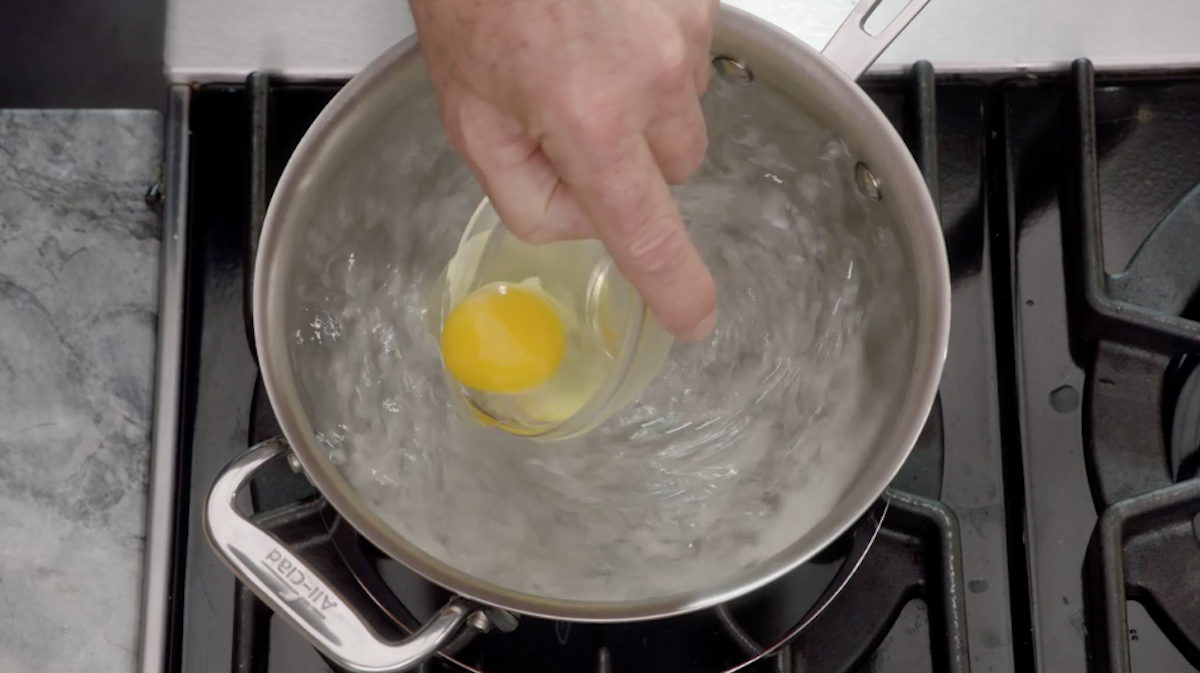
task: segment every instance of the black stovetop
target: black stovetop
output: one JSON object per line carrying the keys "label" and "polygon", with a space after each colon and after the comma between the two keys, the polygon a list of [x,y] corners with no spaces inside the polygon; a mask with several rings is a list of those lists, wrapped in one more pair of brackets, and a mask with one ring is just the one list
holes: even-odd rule
{"label": "black stovetop", "polygon": [[[818,673],[1184,672],[1200,668],[1200,377],[1200,300],[1200,78],[1183,75],[1097,78],[1082,61],[1062,76],[979,81],[937,77],[926,63],[902,78],[869,81],[865,87],[907,140],[940,207],[953,281],[953,327],[941,393],[916,449],[884,499],[842,540],[784,579],[724,607],[670,620],[628,625],[579,625],[524,618],[514,632],[485,634],[447,654],[465,665],[491,673],[555,671],[711,673],[763,657],[746,670]],[[218,471],[247,447],[278,432],[255,370],[245,296],[265,200],[301,135],[339,87],[278,83],[258,73],[239,86],[204,86],[192,94],[183,441],[169,671],[185,673],[311,673],[337,670],[238,583],[210,550],[200,525],[201,502]],[[260,524],[356,583],[404,628],[423,621],[449,597],[361,541],[304,480],[280,461],[255,480],[250,493]],[[462,670],[458,664],[438,661],[421,670]]]}

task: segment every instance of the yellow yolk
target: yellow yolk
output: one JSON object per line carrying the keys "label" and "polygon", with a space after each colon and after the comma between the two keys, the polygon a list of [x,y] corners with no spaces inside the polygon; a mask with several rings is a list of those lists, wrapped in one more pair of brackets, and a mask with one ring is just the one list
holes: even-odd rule
{"label": "yellow yolk", "polygon": [[513,394],[533,389],[549,380],[561,363],[565,347],[565,330],[558,315],[548,300],[535,290],[522,285],[495,283],[477,289],[451,310],[442,327],[441,348],[444,364],[451,375],[463,385],[483,392]]}

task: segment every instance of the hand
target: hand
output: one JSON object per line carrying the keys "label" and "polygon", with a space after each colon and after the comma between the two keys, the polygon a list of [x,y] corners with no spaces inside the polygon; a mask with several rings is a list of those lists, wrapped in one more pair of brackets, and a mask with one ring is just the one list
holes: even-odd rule
{"label": "hand", "polygon": [[536,243],[587,237],[599,238],[665,329],[681,339],[702,339],[715,324],[716,294],[712,278],[685,230],[667,185],[685,182],[703,160],[708,140],[698,98],[707,87],[712,23],[719,0],[411,0],[410,4],[450,142],[473,170],[503,221],[522,240]]}

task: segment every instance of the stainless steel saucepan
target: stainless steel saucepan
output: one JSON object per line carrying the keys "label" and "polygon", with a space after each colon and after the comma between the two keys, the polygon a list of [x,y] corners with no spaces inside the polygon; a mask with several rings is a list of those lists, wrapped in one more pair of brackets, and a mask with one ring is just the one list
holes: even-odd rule
{"label": "stainless steel saucepan", "polygon": [[[431,656],[464,628],[516,628],[516,615],[524,614],[566,621],[613,622],[656,619],[718,605],[761,587],[812,558],[851,526],[878,499],[910,453],[935,398],[947,345],[950,315],[950,287],[947,257],[934,205],[914,160],[893,127],[855,81],[929,0],[911,0],[887,28],[873,37],[862,26],[880,0],[862,0],[821,54],[765,21],[730,7],[722,7],[716,23],[713,52],[724,71],[770,84],[840,136],[859,162],[860,176],[889,218],[912,277],[912,349],[884,427],[856,465],[851,484],[819,522],[766,561],[729,569],[724,578],[700,589],[640,600],[603,602],[557,599],[512,591],[486,582],[442,561],[377,516],[354,489],[319,441],[305,407],[308,398],[289,349],[295,336],[288,323],[292,263],[302,247],[300,232],[310,225],[323,194],[337,181],[363,126],[380,123],[381,111],[430,88],[415,36],[386,52],[341,90],[313,124],[286,167],[269,208],[259,248],[253,290],[255,339],[263,380],[284,435],[254,447],[227,466],[211,489],[204,513],[205,530],[215,551],[243,583],[332,660],[351,672],[405,671]],[[368,624],[363,607],[349,604],[347,594],[299,554],[243,516],[237,505],[237,494],[266,462],[285,457],[304,473],[348,523],[383,552],[458,596],[406,641],[386,642]]]}

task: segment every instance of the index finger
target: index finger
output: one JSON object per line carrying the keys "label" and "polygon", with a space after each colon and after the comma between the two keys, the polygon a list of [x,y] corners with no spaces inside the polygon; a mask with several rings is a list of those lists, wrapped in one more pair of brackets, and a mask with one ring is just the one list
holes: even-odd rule
{"label": "index finger", "polygon": [[608,143],[586,142],[557,143],[550,140],[542,146],[574,195],[621,272],[636,288],[661,325],[677,338],[692,340],[704,338],[711,332],[716,320],[716,291],[714,281],[685,230],[677,208],[645,137],[639,132],[630,132]]}

